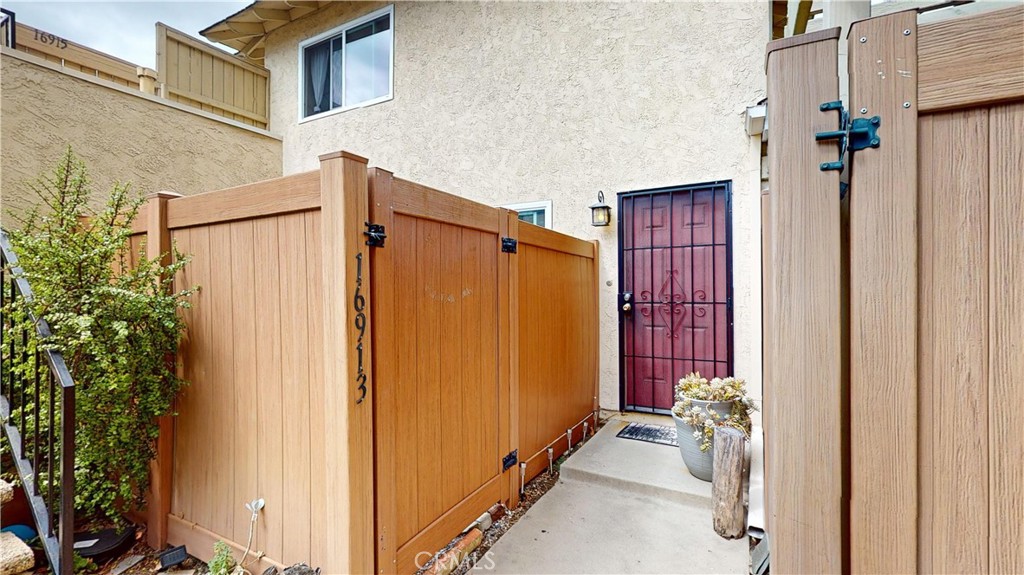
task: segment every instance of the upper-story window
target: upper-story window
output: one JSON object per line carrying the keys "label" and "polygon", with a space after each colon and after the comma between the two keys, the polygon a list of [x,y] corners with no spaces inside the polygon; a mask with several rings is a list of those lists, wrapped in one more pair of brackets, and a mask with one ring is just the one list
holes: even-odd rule
{"label": "upper-story window", "polygon": [[389,6],[300,43],[300,118],[372,104],[390,99],[392,94],[393,48],[393,6]]}

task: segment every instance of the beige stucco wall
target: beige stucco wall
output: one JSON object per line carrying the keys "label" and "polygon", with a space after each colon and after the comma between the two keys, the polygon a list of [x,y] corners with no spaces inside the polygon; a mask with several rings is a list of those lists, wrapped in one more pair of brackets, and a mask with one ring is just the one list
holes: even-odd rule
{"label": "beige stucco wall", "polygon": [[68,144],[86,163],[97,191],[108,191],[114,181],[131,182],[133,189],[146,193],[166,189],[189,195],[281,176],[281,140],[264,132],[242,128],[230,122],[123,87],[116,86],[11,50],[0,55],[0,192],[4,225],[11,224],[10,213],[24,208],[35,197],[24,185],[55,166]]}
{"label": "beige stucco wall", "polygon": [[552,199],[554,229],[601,242],[601,406],[609,409],[619,406],[616,227],[592,228],[588,207],[601,189],[613,204],[616,192],[717,180],[733,180],[735,373],[750,379],[754,393],[760,396],[760,141],[744,133],[744,109],[765,97],[763,55],[768,36],[768,3],[406,3],[395,4],[394,100],[301,123],[297,123],[298,42],[387,4],[338,3],[270,34],[265,63],[272,72],[271,125],[284,136],[284,169],[287,174],[316,168],[318,154],[346,148],[401,176],[492,205]]}

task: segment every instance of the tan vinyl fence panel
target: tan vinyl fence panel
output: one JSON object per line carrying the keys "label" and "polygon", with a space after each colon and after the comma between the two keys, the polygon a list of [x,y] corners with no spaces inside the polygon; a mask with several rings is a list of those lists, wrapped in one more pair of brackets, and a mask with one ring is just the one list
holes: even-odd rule
{"label": "tan vinyl fence panel", "polygon": [[136,65],[76,43],[48,32],[19,23],[17,23],[17,50],[95,77],[128,87],[139,88],[139,81]]}
{"label": "tan vinyl fence panel", "polygon": [[[251,516],[242,503],[264,498],[252,547],[261,557],[249,570],[306,562],[330,572],[412,572],[496,502],[518,505],[520,467],[503,468],[502,457],[514,450],[531,458],[530,476],[547,466],[545,447],[575,425],[574,443],[582,439],[582,420],[592,429],[597,361],[595,244],[519,223],[514,212],[482,205],[366,167],[364,159],[342,153],[322,157],[321,170],[195,196],[155,199],[145,207],[136,230],[169,245],[193,257],[175,281],[175,287],[201,286],[184,316],[188,329],[177,359],[182,376],[191,383],[177,399],[176,415],[161,440],[149,520],[151,533],[167,533],[153,544],[187,544],[192,553],[209,560],[215,540],[225,540],[240,555],[247,542]],[[384,224],[387,237],[382,247],[367,247],[365,221]],[[502,252],[502,238],[520,236],[519,253]]]}
{"label": "tan vinyl fence panel", "polygon": [[413,572],[424,565],[434,552],[508,492],[508,476],[503,477],[499,460],[508,447],[508,436],[499,432],[499,422],[509,413],[508,383],[502,372],[500,311],[507,307],[507,272],[510,259],[497,248],[507,213],[376,171],[371,188],[374,221],[383,221],[389,239],[373,253],[373,274],[379,281],[372,297],[376,322],[373,336],[375,373],[378,381],[375,426],[377,445],[379,525],[384,553],[398,572]]}
{"label": "tan vinyl fence panel", "polygon": [[[253,185],[191,198],[172,200],[167,207],[172,242],[192,259],[174,283],[176,288],[201,287],[184,315],[188,328],[178,359],[189,385],[178,398],[171,505],[171,538],[198,529],[245,547],[251,516],[242,504],[261,497],[268,501],[255,531],[255,546],[272,560],[285,564],[322,559],[311,548],[314,515],[322,509],[324,472],[322,342],[320,210],[284,203],[259,206],[258,199],[274,193],[280,196],[319,195],[319,174],[302,174],[278,180],[262,190]],[[217,195],[229,199],[246,192],[253,201],[246,213],[220,211],[230,204],[217,203]],[[197,224],[192,206],[201,205],[206,222]]]}
{"label": "tan vinyl fence panel", "polygon": [[267,129],[269,124],[268,110],[270,72],[266,69],[246,62],[165,25],[158,22],[156,30],[158,83],[163,84],[164,96],[172,100],[239,121],[260,128]]}
{"label": "tan vinyl fence panel", "polygon": [[519,459],[527,464],[524,477],[528,481],[548,469],[548,447],[552,447],[552,457],[558,457],[582,439],[585,430],[593,431],[595,422],[597,371],[596,340],[598,336],[595,257],[596,245],[524,222],[516,222],[518,226],[518,337],[519,347],[518,400],[519,424],[518,433]]}
{"label": "tan vinyl fence panel", "polygon": [[[880,147],[857,151],[852,157],[848,210],[830,209],[822,217],[840,217],[849,234],[848,243],[833,252],[842,260],[842,297],[821,311],[842,314],[840,403],[812,403],[820,417],[808,427],[787,411],[805,383],[783,353],[808,348],[783,332],[787,297],[819,298],[832,278],[785,279],[783,255],[793,234],[777,220],[788,182],[816,177],[820,149],[836,155],[834,142],[811,150],[803,147],[821,127],[815,124],[787,132],[787,118],[823,116],[814,107],[826,94],[812,93],[815,79],[786,85],[786,73],[805,71],[811,44],[792,39],[769,58],[770,145],[772,188],[765,233],[766,281],[765,341],[777,340],[766,357],[766,477],[773,570],[837,572],[839,568],[814,563],[824,549],[852,573],[1024,573],[1024,413],[1024,211],[1024,6],[919,26],[916,11],[901,12],[854,23],[850,35],[850,115],[880,117]],[[835,429],[844,430],[839,477],[822,475],[826,466],[816,458],[795,457],[785,444],[794,437],[831,437]],[[820,502],[809,502],[808,490],[829,493],[842,518],[837,530],[811,533],[786,524],[782,515],[823,514]],[[806,260],[821,237],[797,241],[793,261]],[[807,203],[785,209],[791,218],[802,218],[812,207]],[[814,192],[838,198],[838,184]],[[814,370],[823,363],[805,355]],[[819,377],[811,385],[833,384]]]}

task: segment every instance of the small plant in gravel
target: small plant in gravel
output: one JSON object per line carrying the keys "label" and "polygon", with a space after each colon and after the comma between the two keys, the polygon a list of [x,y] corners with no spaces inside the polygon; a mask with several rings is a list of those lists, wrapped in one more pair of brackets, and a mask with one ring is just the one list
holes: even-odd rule
{"label": "small plant in gravel", "polygon": [[214,545],[214,556],[208,564],[209,571],[210,575],[230,575],[235,571],[236,564],[229,546],[222,541],[217,541]]}
{"label": "small plant in gravel", "polygon": [[[121,525],[125,511],[142,508],[159,429],[156,417],[171,413],[173,399],[185,382],[177,376],[174,364],[167,359],[175,355],[185,327],[178,310],[189,306],[187,299],[195,289],[173,290],[173,278],[190,260],[175,249],[169,265],[162,264],[163,258],[147,259],[145,244],[133,259],[131,252],[132,223],[145,199],[132,193],[128,185],[115,184],[101,209],[91,209],[93,193],[84,164],[69,149],[52,174],[31,187],[38,197],[38,206],[19,217],[21,226],[8,232],[25,278],[35,293],[33,302],[8,302],[3,310],[8,321],[22,322],[29,333],[35,333],[25,308],[48,321],[53,336],[44,341],[31,341],[28,358],[36,345],[61,351],[76,386],[75,509],[80,516],[105,519]],[[8,357],[16,369],[28,369],[30,362]],[[35,409],[47,410],[46,385]],[[60,430],[59,413],[53,429]],[[40,427],[48,420],[43,412]]]}

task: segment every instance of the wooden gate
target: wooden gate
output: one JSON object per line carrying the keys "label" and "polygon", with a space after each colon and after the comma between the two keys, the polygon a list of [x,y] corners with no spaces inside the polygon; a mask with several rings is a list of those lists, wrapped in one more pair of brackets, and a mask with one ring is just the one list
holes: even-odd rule
{"label": "wooden gate", "polygon": [[387,245],[373,253],[374,368],[377,384],[374,407],[378,488],[378,550],[382,557],[393,557],[397,573],[416,572],[461,529],[508,493],[509,481],[503,481],[501,457],[509,451],[509,419],[508,356],[500,354],[501,321],[508,321],[508,280],[509,254],[501,252],[501,238],[507,235],[508,213],[391,176],[387,171],[371,170],[371,220],[386,226]]}
{"label": "wooden gate", "polygon": [[[1006,10],[919,26],[915,10],[858,22],[850,28],[850,117],[876,118],[878,143],[847,155],[848,195],[840,205],[838,172],[820,172],[819,165],[840,157],[834,142],[814,144],[814,133],[837,128],[836,112],[820,112],[818,105],[835,98],[836,30],[778,41],[768,47],[771,188],[765,218],[765,424],[769,531],[773,572],[940,573],[1024,573],[1024,411],[1024,207],[1024,6]],[[814,445],[827,446],[825,458]]]}

